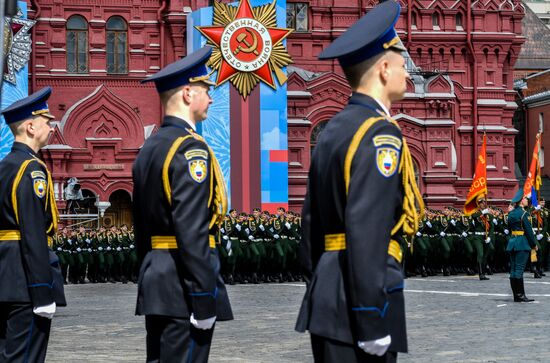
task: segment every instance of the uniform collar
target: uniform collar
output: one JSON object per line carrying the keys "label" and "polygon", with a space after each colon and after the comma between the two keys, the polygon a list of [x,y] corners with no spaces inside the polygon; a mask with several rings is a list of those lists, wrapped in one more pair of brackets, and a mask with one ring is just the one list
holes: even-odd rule
{"label": "uniform collar", "polygon": [[360,93],[356,92],[353,92],[351,97],[349,101],[349,104],[361,105],[375,111],[377,111],[390,117],[389,112],[385,106],[379,101],[372,97],[365,94]]}
{"label": "uniform collar", "polygon": [[35,153],[33,149],[29,146],[23,143],[19,142],[14,142],[12,147],[12,151],[17,151],[24,152],[30,154],[32,155],[30,156],[38,157],[37,153]]}
{"label": "uniform collar", "polygon": [[176,127],[186,129],[190,128],[194,131],[197,131],[196,130],[195,126],[183,119],[175,116],[165,116],[162,123],[161,127]]}

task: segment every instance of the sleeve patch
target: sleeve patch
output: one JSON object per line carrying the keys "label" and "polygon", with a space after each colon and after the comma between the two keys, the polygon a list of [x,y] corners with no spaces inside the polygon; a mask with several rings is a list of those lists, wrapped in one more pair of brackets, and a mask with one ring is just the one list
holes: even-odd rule
{"label": "sleeve patch", "polygon": [[46,176],[44,172],[40,171],[32,171],[31,174],[31,176],[33,179],[38,178],[46,179]]}
{"label": "sleeve patch", "polygon": [[384,145],[389,146],[391,146],[398,150],[400,150],[402,145],[402,141],[397,137],[392,135],[383,134],[385,135],[379,135],[374,137],[373,139],[374,145],[375,147],[379,147]]}
{"label": "sleeve patch", "polygon": [[193,149],[188,151],[184,154],[186,159],[189,160],[196,158],[201,158],[207,160],[208,158],[208,153],[206,150],[198,149]]}
{"label": "sleeve patch", "polygon": [[207,161],[205,160],[192,160],[188,162],[188,167],[190,175],[194,181],[195,181],[200,184],[201,183],[205,181],[208,173],[208,168]]}
{"label": "sleeve patch", "polygon": [[47,188],[47,184],[45,179],[43,178],[34,178],[33,180],[34,192],[39,198],[43,198],[45,196]]}
{"label": "sleeve patch", "polygon": [[384,177],[388,178],[394,175],[397,169],[399,161],[400,151],[390,148],[381,147],[376,149],[376,162],[378,170]]}

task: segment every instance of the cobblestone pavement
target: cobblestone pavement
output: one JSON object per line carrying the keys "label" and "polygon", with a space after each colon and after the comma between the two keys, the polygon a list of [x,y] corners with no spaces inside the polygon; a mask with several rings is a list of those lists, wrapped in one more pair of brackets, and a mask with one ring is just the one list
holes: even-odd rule
{"label": "cobblestone pavement", "polygon": [[[539,280],[533,280],[530,274],[525,274],[527,296],[537,299],[536,303],[522,304],[512,302],[507,274],[492,275],[491,281],[480,281],[473,277],[457,276],[453,277],[411,278],[406,283],[407,318],[410,353],[399,357],[401,362],[550,362],[550,276]],[[47,362],[145,362],[145,331],[143,318],[134,316],[136,287],[132,284],[67,285],[66,290],[69,307],[59,309],[53,322]],[[303,283],[243,285],[229,286],[229,292],[236,317],[234,321],[217,324],[211,354],[211,362],[312,362],[308,335],[295,333],[293,327],[304,290]]]}

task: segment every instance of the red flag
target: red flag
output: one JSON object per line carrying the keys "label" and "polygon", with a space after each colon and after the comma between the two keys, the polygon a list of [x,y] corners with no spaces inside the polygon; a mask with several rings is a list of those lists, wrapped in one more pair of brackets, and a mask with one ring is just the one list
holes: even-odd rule
{"label": "red flag", "polygon": [[486,165],[486,136],[484,133],[483,138],[483,142],[477,162],[475,172],[473,179],[472,184],[469,190],[468,195],[464,207],[464,215],[471,215],[478,209],[477,204],[477,197],[481,195],[487,195],[487,188]]}
{"label": "red flag", "polygon": [[539,152],[540,138],[540,134],[537,134],[536,139],[535,147],[534,147],[532,159],[529,171],[523,189],[524,196],[531,196],[531,189],[534,185],[536,190],[538,190],[537,187],[540,189],[540,185],[536,180],[541,177],[537,175],[537,171],[539,163]]}

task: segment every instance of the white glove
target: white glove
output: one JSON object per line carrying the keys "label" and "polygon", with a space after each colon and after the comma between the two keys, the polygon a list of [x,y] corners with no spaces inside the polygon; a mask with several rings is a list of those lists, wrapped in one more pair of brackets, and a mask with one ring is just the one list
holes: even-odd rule
{"label": "white glove", "polygon": [[115,250],[120,251],[123,249],[121,247],[116,247],[118,248]]}
{"label": "white glove", "polygon": [[70,239],[69,239],[66,241],[70,244],[72,244],[72,240]]}
{"label": "white glove", "polygon": [[276,233],[273,237],[276,239],[279,239],[281,237],[277,234]]}
{"label": "white glove", "polygon": [[540,240],[538,241],[542,240],[543,236],[542,234],[537,234],[536,238],[537,236],[537,240]]}
{"label": "white glove", "polygon": [[132,249],[135,247],[132,243],[129,247]]}
{"label": "white glove", "polygon": [[247,238],[252,241],[254,240],[254,237],[251,235]]}
{"label": "white glove", "polygon": [[230,251],[229,252],[229,254],[230,256],[232,252],[231,248],[232,244],[231,241],[228,241],[226,245],[226,250]]}
{"label": "white glove", "polygon": [[250,232],[249,228],[246,228],[245,231],[248,235]]}
{"label": "white glove", "polygon": [[109,247],[111,246],[107,247],[107,251],[111,251],[111,247]]}
{"label": "white glove", "polygon": [[538,204],[535,208],[535,210],[539,211],[541,208],[540,204],[539,206]]}
{"label": "white glove", "polygon": [[492,220],[494,225],[497,225],[498,223],[497,219],[496,218],[492,218],[494,219]]}
{"label": "white glove", "polygon": [[441,230],[440,235],[441,237],[445,237],[446,233],[442,231]]}
{"label": "white glove", "polygon": [[241,231],[241,225],[240,224],[236,224],[235,226],[238,231]]}
{"label": "white glove", "polygon": [[77,249],[77,252],[81,252],[81,248],[79,246]]}
{"label": "white glove", "polygon": [[230,238],[226,235],[225,234],[222,238],[225,240],[228,240]]}
{"label": "white glove", "polygon": [[422,235],[419,231],[418,233],[417,231],[416,236],[421,237]]}
{"label": "white glove", "polygon": [[382,356],[385,354],[391,343],[391,337],[392,336],[388,335],[383,338],[375,340],[369,341],[362,341],[358,342],[358,346],[364,351],[368,354]]}
{"label": "white glove", "polygon": [[466,232],[462,232],[462,237],[466,238],[468,235]]}
{"label": "white glove", "polygon": [[504,229],[504,232],[507,236],[509,234],[509,230],[508,229]]}
{"label": "white glove", "polygon": [[452,221],[450,221],[453,226],[456,226],[456,220],[452,219],[450,220]]}
{"label": "white glove", "polygon": [[57,251],[61,251],[60,252],[63,250],[61,249],[63,248],[59,247],[58,246]]}
{"label": "white glove", "polygon": [[291,225],[287,222],[286,221],[285,226],[288,228],[286,229],[291,229]]}
{"label": "white glove", "polygon": [[221,233],[225,233],[225,229],[223,228],[221,228],[220,231]]}
{"label": "white glove", "polygon": [[40,306],[33,308],[33,313],[37,315],[48,319],[52,319],[56,311],[56,303],[54,302],[48,305]]}
{"label": "white glove", "polygon": [[87,241],[85,242],[89,244],[91,241],[91,240],[87,238],[85,241]]}
{"label": "white glove", "polygon": [[93,251],[91,250],[93,249],[89,248],[86,250],[91,253]]}
{"label": "white glove", "polygon": [[215,322],[216,318],[216,316],[207,319],[201,320],[197,320],[194,318],[194,314],[192,312],[190,319],[191,324],[196,328],[198,329],[205,330],[211,329]]}
{"label": "white glove", "polygon": [[260,230],[265,231],[265,227],[262,225],[259,226]]}
{"label": "white glove", "polygon": [[482,214],[484,215],[489,213],[489,209],[488,208],[484,208],[486,209],[482,210]]}
{"label": "white glove", "polygon": [[489,237],[487,237],[485,241],[486,245],[487,244],[491,242],[491,238]]}
{"label": "white glove", "polygon": [[100,251],[103,251],[103,247],[98,247],[99,252]]}
{"label": "white glove", "polygon": [[432,228],[432,225],[430,221],[427,221],[426,224],[428,227]]}

